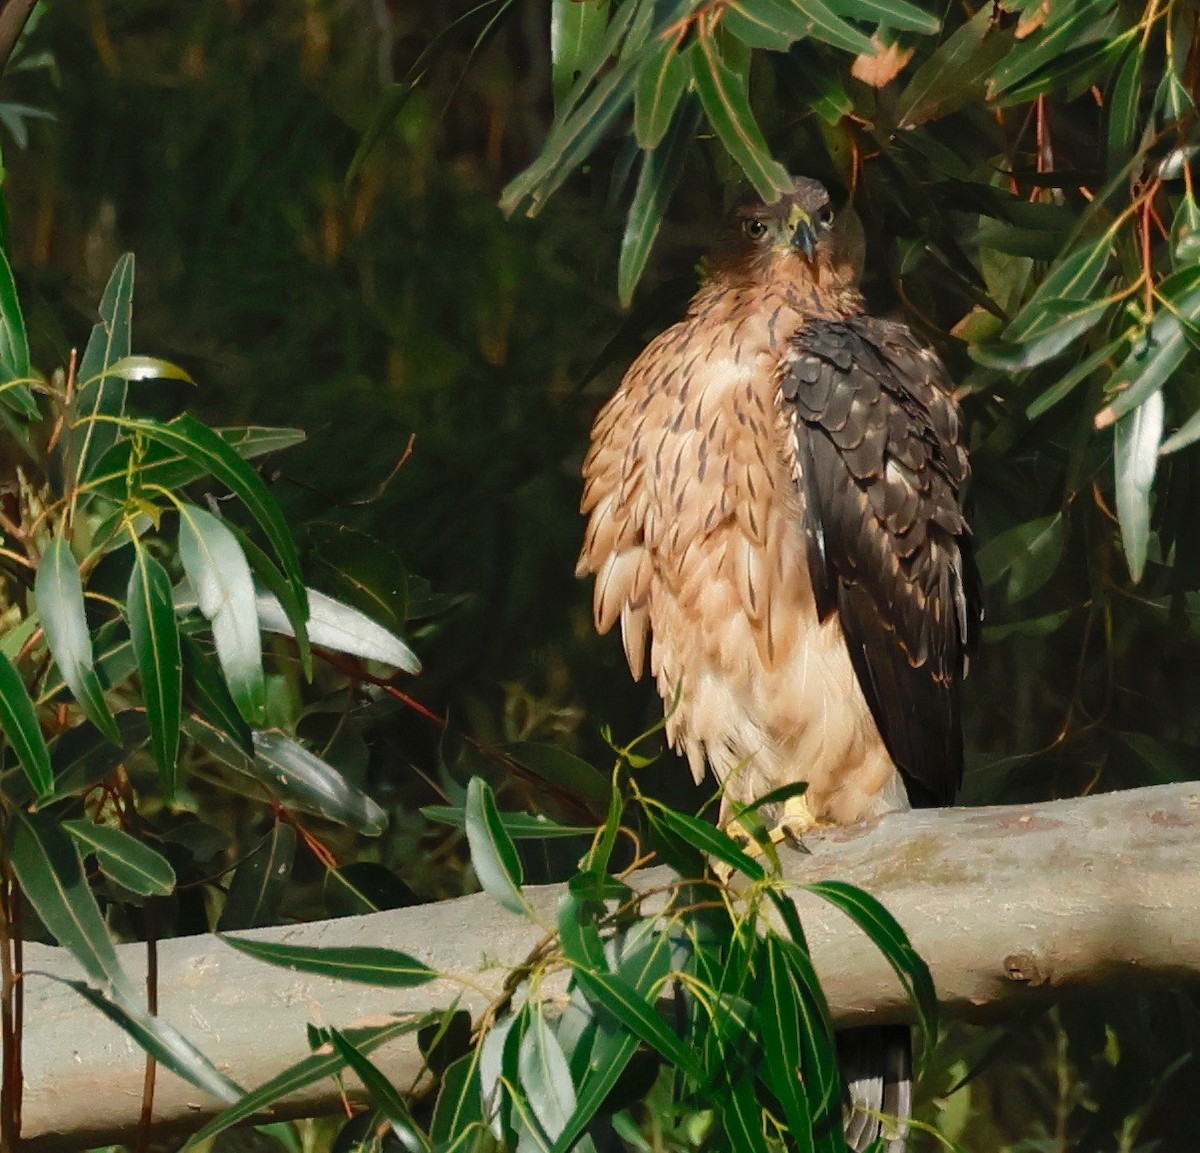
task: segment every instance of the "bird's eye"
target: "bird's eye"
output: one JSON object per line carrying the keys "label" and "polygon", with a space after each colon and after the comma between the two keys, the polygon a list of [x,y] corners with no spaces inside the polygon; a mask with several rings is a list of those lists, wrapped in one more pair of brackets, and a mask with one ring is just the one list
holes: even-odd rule
{"label": "bird's eye", "polygon": [[767,233],[767,226],[762,220],[751,218],[744,221],[743,225],[743,229],[746,236],[753,240],[759,240]]}
{"label": "bird's eye", "polygon": [[832,207],[827,204],[816,212],[816,220],[819,225],[827,228],[832,225],[834,218],[834,213]]}

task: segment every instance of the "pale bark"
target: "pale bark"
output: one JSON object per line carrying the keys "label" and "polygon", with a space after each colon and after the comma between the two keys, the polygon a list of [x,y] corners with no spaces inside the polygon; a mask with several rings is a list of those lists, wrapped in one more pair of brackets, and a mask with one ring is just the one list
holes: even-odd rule
{"label": "pale bark", "polygon": [[[861,885],[885,902],[930,964],[945,1014],[970,1019],[1003,1016],[1073,991],[1135,981],[1197,983],[1200,975],[1200,784],[1190,783],[1043,805],[898,813],[866,826],[814,835],[807,842],[812,853],[787,852],[784,870],[791,883],[834,877]],[[238,1082],[251,1088],[306,1054],[305,1022],[347,1026],[447,1005],[455,995],[474,1014],[487,1004],[483,993],[449,979],[411,990],[387,990],[334,982],[261,965],[210,936],[166,941],[159,946],[160,1011]],[[141,1051],[69,989],[41,974],[80,975],[60,950],[27,947],[24,1132],[30,1149],[79,1149],[128,1134],[138,1119],[143,1063]],[[389,945],[415,955],[439,971],[463,974],[494,996],[511,966],[523,959],[543,936],[542,930],[480,896],[363,917],[255,932],[253,936],[296,943]],[[841,913],[801,890],[797,898],[819,973],[839,1024],[902,1019],[910,1014],[898,982],[872,945]],[[155,1115],[164,1132],[194,1130],[218,1105],[167,1072],[159,1073]],[[399,1085],[411,1083],[420,1062],[413,1043],[402,1039],[377,1052],[378,1063]],[[336,1108],[338,1090],[328,1081],[292,1103],[291,1114]],[[560,886],[528,890],[545,923],[551,924]],[[121,959],[136,980],[145,971],[140,947],[126,946]],[[670,882],[665,870],[651,870],[635,879],[644,889]]]}

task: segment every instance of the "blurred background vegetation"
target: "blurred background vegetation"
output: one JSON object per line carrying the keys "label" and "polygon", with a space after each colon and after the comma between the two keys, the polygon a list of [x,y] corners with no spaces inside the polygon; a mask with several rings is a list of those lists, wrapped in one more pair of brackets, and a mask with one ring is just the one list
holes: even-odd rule
{"label": "blurred background vegetation", "polygon": [[[299,532],[309,581],[403,626],[428,670],[409,690],[444,726],[401,701],[373,699],[339,735],[339,754],[394,817],[390,836],[370,850],[377,903],[452,896],[472,884],[458,835],[424,822],[418,806],[443,801],[500,744],[549,742],[608,772],[602,725],[625,741],[662,715],[652,686],[630,684],[618,641],[593,637],[588,590],[571,576],[581,533],[577,473],[592,416],[646,336],[677,317],[695,284],[694,267],[739,178],[717,141],[698,140],[631,309],[618,307],[617,269],[633,156],[627,142],[607,140],[532,219],[500,213],[500,192],[540,151],[553,117],[549,4],[420,4],[390,0],[90,0],[48,5],[0,90],[11,246],[38,364],[59,364],[86,336],[100,292],[120,252],[138,255],[137,347],[182,364],[202,386],[159,381],[140,395],[153,412],[189,407],[215,424],[262,423],[303,427],[309,439],[265,470]],[[874,136],[863,114],[884,115],[940,38],[902,43],[919,53],[891,87],[849,78],[850,57],[807,42],[755,64],[755,105],[777,158],[853,193],[869,241],[866,288],[874,308],[904,316],[936,343],[962,381],[975,465],[974,517],[989,579],[988,632],[967,691],[968,803],[1042,799],[1197,776],[1199,650],[1189,626],[1200,575],[1194,528],[1200,513],[1194,448],[1175,454],[1160,472],[1145,577],[1131,583],[1115,521],[1111,434],[1093,431],[1099,389],[1085,386],[1031,418],[1027,408],[1067,371],[1061,363],[1038,379],[972,361],[966,342],[997,331],[983,300],[1010,311],[1069,237],[1083,188],[1106,176],[1111,96],[1126,56],[1104,57],[1078,28],[1042,86],[1000,111],[985,104],[984,75],[951,75],[928,103],[929,132]],[[1194,1149],[1198,1138],[1200,1015],[1193,995],[1166,989],[1158,996],[1089,998],[1005,1027],[952,1030],[923,1115],[967,1150]],[[1179,27],[1176,44],[1147,35],[1138,65],[1160,77],[1180,53],[1185,133],[1195,133],[1196,6],[1162,5]],[[980,186],[1066,213],[1055,226],[1009,222],[994,250],[979,246]],[[396,83],[412,91],[359,170],[346,178],[363,133]],[[1083,4],[1101,37],[1134,25],[1143,5]],[[668,753],[649,770],[665,796],[690,805],[686,770]],[[1016,46],[1019,20],[1037,21],[1039,4],[983,5]],[[509,803],[518,805],[538,773],[508,764]],[[969,23],[973,8],[939,10],[948,33]],[[568,790],[549,799],[562,815],[580,809]],[[1194,366],[1180,373],[1182,395],[1195,395]],[[1159,99],[1148,79],[1142,114]],[[248,838],[231,811],[227,831]]]}

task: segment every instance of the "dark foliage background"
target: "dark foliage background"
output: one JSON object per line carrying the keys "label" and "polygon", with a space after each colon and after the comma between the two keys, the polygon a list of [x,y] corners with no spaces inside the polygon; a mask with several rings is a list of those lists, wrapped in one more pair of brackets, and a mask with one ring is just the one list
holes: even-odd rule
{"label": "dark foliage background", "polygon": [[[694,264],[741,175],[713,139],[696,144],[630,310],[618,307],[617,270],[633,152],[610,137],[532,219],[499,211],[504,186],[539,154],[552,121],[549,4],[513,5],[479,43],[489,13],[454,24],[471,6],[372,0],[98,0],[50,5],[26,47],[54,63],[9,74],[0,96],[53,114],[20,121],[29,141],[3,138],[14,259],[39,363],[59,363],[83,337],[117,254],[138,253],[137,345],[185,366],[203,387],[160,381],[142,400],[165,413],[185,402],[215,423],[273,423],[304,427],[310,439],[269,467],[269,480],[301,531],[307,573],[316,586],[394,615],[430,670],[411,691],[449,730],[400,703],[365,714],[351,755],[396,822],[378,862],[424,899],[456,893],[468,882],[461,845],[418,815],[502,742],[551,741],[606,769],[602,724],[624,739],[650,726],[660,707],[651,687],[630,685],[617,641],[592,636],[588,591],[571,577],[580,535],[577,469],[592,416],[646,336],[676,316],[694,285]],[[1051,408],[1028,415],[1072,367],[1107,341],[1080,329],[1066,357],[1031,365],[1003,346],[985,364],[968,349],[995,337],[1050,260],[1068,249],[1091,194],[1120,166],[1112,151],[1114,85],[1128,55],[1103,56],[1081,31],[1024,100],[986,104],[982,77],[948,74],[914,129],[897,128],[898,98],[940,37],[900,38],[918,53],[894,84],[880,89],[847,78],[848,57],[811,42],[754,63],[755,106],[777,158],[853,193],[867,239],[867,290],[875,309],[902,314],[937,344],[962,382],[975,465],[974,517],[989,585],[987,639],[968,688],[968,803],[1008,803],[1196,776],[1198,650],[1190,625],[1200,574],[1192,530],[1200,511],[1195,448],[1174,453],[1158,471],[1145,576],[1132,583],[1118,532],[1111,433],[1093,428],[1105,381],[1096,373]],[[967,1149],[1190,1149],[1195,1141],[1200,1019],[1193,997],[1165,989],[1159,997],[1069,1003],[1032,1021],[951,1034],[924,1109],[932,1124]],[[1181,0],[1161,8],[1138,56],[1147,81],[1134,121],[1147,120],[1173,50],[1185,81],[1178,138],[1141,141],[1157,164],[1172,146],[1195,150],[1196,7]],[[355,176],[346,171],[390,84],[420,79]],[[1109,40],[1144,17],[1140,5],[1079,4]],[[1168,425],[1183,424],[1199,396],[1193,356],[1173,378]],[[1036,3],[994,10],[1006,36],[991,67],[1020,46],[1015,22],[1036,19]],[[687,771],[667,755],[653,766],[653,789],[683,801]],[[1167,224],[1194,199],[1177,172],[1155,201]],[[1125,246],[1095,299],[1136,279],[1138,250]],[[988,189],[1042,210],[1024,218],[987,207]],[[987,12],[947,7],[942,38]],[[514,804],[536,778],[515,771],[505,781]],[[1165,240],[1155,232],[1155,279],[1169,271]],[[550,876],[555,860],[528,863]],[[550,798],[564,815],[576,801]]]}

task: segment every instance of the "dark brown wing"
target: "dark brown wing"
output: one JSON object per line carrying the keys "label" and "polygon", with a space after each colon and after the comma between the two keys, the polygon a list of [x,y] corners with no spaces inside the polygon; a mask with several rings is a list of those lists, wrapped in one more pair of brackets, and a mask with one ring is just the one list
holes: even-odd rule
{"label": "dark brown wing", "polygon": [[793,337],[794,359],[780,385],[792,412],[810,572],[820,616],[837,611],[857,676],[891,757],[904,773],[913,805],[950,803],[962,779],[962,744],[958,691],[981,620],[979,584],[960,496],[970,473],[957,413],[942,362],[902,325],[865,316],[844,321],[811,321]]}

